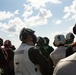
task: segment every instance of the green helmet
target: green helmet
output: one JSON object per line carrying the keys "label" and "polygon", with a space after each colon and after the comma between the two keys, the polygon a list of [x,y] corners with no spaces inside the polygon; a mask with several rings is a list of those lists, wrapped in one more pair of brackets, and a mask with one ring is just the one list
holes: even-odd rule
{"label": "green helmet", "polygon": [[72,43],[73,42],[75,37],[73,33],[69,32],[66,36],[66,38],[67,44],[68,42]]}
{"label": "green helmet", "polygon": [[44,43],[44,39],[42,37],[38,37],[37,40],[37,45],[43,45]]}
{"label": "green helmet", "polygon": [[44,37],[45,44],[49,44],[49,38],[48,37]]}

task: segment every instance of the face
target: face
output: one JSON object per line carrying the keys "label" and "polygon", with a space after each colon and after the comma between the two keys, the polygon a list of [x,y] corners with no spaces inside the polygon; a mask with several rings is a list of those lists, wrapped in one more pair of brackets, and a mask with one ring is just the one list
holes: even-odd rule
{"label": "face", "polygon": [[33,46],[34,45],[33,41],[33,37],[30,35],[29,35],[26,40],[25,42],[30,45]]}

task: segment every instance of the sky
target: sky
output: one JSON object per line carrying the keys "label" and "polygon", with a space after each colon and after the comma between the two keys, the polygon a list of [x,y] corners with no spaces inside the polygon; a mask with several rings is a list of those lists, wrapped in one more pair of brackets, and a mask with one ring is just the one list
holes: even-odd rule
{"label": "sky", "polygon": [[11,40],[12,44],[15,45],[15,46],[17,49],[21,42],[19,39],[19,35],[20,31],[23,27],[28,28],[32,28],[30,29],[35,30],[35,34],[38,36],[45,37],[45,36],[49,38],[50,40],[50,45],[53,46],[53,41],[56,34],[64,34],[66,37],[66,35],[68,32],[72,32],[72,27],[75,25],[76,21],[76,0],[0,0],[0,39],[1,37],[4,41],[8,39]]}

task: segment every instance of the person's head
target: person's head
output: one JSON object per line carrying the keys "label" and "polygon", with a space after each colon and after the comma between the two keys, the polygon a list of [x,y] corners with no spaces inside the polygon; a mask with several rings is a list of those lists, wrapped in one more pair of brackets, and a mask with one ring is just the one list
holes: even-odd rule
{"label": "person's head", "polygon": [[44,39],[43,38],[39,36],[37,39],[37,45],[39,45],[40,46],[44,44]]}
{"label": "person's head", "polygon": [[35,44],[37,39],[35,34],[33,33],[36,32],[31,29],[27,28],[22,28],[20,32],[20,36],[19,37],[21,41],[26,43],[31,42],[34,44]]}
{"label": "person's head", "polygon": [[68,34],[67,32],[66,39],[66,43],[69,44],[73,42],[75,37],[73,33],[69,32]]}
{"label": "person's head", "polygon": [[44,37],[45,44],[49,44],[49,38],[48,37]]}
{"label": "person's head", "polygon": [[3,40],[4,39],[0,38],[0,46],[3,46]]}
{"label": "person's head", "polygon": [[7,47],[11,47],[11,41],[9,40],[5,40],[4,42],[4,46]]}
{"label": "person's head", "polygon": [[58,36],[57,34],[54,38],[54,40],[53,45],[58,47],[63,45],[64,46],[66,42],[66,40],[64,36],[65,35],[60,34]]}
{"label": "person's head", "polygon": [[73,28],[73,33],[76,34],[76,23]]}

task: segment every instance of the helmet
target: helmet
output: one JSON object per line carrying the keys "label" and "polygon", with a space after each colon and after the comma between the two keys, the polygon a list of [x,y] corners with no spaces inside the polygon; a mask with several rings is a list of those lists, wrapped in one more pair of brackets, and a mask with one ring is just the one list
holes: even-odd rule
{"label": "helmet", "polygon": [[22,42],[23,39],[27,39],[27,38],[29,35],[30,33],[31,35],[34,34],[35,31],[32,30],[27,28],[22,28],[22,30],[20,32],[20,37],[19,37]]}
{"label": "helmet", "polygon": [[64,45],[66,43],[66,39],[65,39],[64,35],[60,34],[61,35],[56,35],[54,39],[54,44],[53,42],[54,46]]}
{"label": "helmet", "polygon": [[38,37],[37,40],[37,45],[43,45],[44,43],[44,39],[42,37]]}
{"label": "helmet", "polygon": [[73,33],[76,34],[76,23],[73,28]]}
{"label": "helmet", "polygon": [[72,43],[75,37],[73,34],[74,33],[69,32],[66,36],[66,40],[68,41],[72,41]]}
{"label": "helmet", "polygon": [[3,44],[3,40],[4,39],[0,38],[0,43],[1,47]]}
{"label": "helmet", "polygon": [[44,37],[45,44],[49,44],[49,38],[48,37]]}
{"label": "helmet", "polygon": [[11,47],[11,41],[9,40],[5,40],[4,45],[6,47]]}
{"label": "helmet", "polygon": [[25,28],[26,27],[22,28],[22,30],[20,32],[20,36],[19,37],[22,42],[24,40],[22,39],[27,39],[27,38],[30,34],[33,38],[33,40],[32,40],[34,44],[36,43],[37,39],[37,38],[34,33],[36,31],[31,30],[33,29]]}

